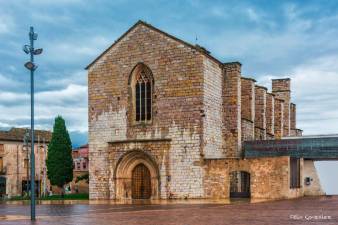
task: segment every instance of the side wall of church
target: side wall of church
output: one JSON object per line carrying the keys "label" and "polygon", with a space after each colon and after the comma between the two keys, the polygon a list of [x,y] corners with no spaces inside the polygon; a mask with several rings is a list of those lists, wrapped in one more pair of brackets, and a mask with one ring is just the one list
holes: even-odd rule
{"label": "side wall of church", "polygon": [[242,132],[241,139],[243,141],[247,141],[254,140],[255,138],[255,123],[254,125],[255,117],[255,80],[250,78],[246,78],[242,77],[241,80],[241,128]]}
{"label": "side wall of church", "polygon": [[241,148],[241,138],[242,134],[241,127],[241,64],[238,62],[231,62],[229,63],[224,63],[223,66],[223,96],[223,135],[225,143],[224,146],[225,152],[225,156],[229,158],[237,158],[241,157],[242,153]]}
{"label": "side wall of church", "polygon": [[205,158],[219,158],[224,157],[224,153],[225,153],[223,149],[224,141],[222,134],[223,120],[223,113],[222,109],[223,99],[222,100],[223,77],[222,70],[219,64],[211,60],[204,56],[204,106],[203,110],[204,116],[203,122],[204,126],[203,133],[203,140],[204,146],[203,153]]}
{"label": "side wall of church", "polygon": [[274,100],[275,102],[274,94],[270,93],[267,93],[266,100],[266,131],[267,139],[274,139],[274,126],[275,128],[274,122],[275,118],[274,117]]}
{"label": "side wall of church", "polygon": [[267,88],[261,86],[255,85],[255,140],[265,140],[266,138],[266,111],[267,109],[266,104],[267,92]]}
{"label": "side wall of church", "polygon": [[290,136],[290,115],[291,91],[291,80],[288,78],[284,79],[273,79],[272,82],[272,93],[275,94],[276,98],[278,98],[284,100],[283,120],[283,136]]}

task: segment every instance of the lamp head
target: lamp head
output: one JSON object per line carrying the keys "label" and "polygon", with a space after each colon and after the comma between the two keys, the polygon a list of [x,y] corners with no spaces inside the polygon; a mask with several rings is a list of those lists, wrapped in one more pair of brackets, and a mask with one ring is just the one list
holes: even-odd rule
{"label": "lamp head", "polygon": [[25,63],[24,66],[29,70],[36,70],[37,69],[37,65],[36,65],[33,63],[29,61],[30,62]]}
{"label": "lamp head", "polygon": [[27,54],[31,53],[30,52],[30,46],[28,45],[24,45],[23,47],[23,51]]}
{"label": "lamp head", "polygon": [[33,32],[33,31],[32,29],[29,33],[29,35],[30,39],[35,40],[37,40],[38,34]]}
{"label": "lamp head", "polygon": [[42,53],[43,51],[43,49],[41,48],[37,49],[35,49],[33,53],[34,55],[38,55]]}

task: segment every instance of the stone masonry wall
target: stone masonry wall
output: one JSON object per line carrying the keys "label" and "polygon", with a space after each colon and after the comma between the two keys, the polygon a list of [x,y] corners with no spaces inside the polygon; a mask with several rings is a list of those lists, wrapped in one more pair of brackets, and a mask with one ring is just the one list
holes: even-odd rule
{"label": "stone masonry wall", "polygon": [[241,125],[242,133],[241,137],[242,141],[247,141],[254,140],[255,138],[255,132],[254,123],[253,121],[242,118]]}
{"label": "stone masonry wall", "polygon": [[255,199],[278,199],[293,198],[302,196],[303,192],[303,188],[297,189],[290,189],[289,176],[289,157],[284,156],[282,157],[270,157],[258,159],[234,160],[236,159],[207,160],[205,166],[205,179],[204,183],[205,191],[205,197],[210,198],[229,198],[229,189],[230,185],[229,174],[233,171],[245,171],[250,173],[250,181],[251,197]]}
{"label": "stone masonry wall", "polygon": [[[202,176],[202,168],[197,164],[200,160],[202,140],[203,122],[203,107],[204,74],[203,54],[165,35],[140,23],[130,31],[89,68],[88,75],[89,91],[89,145],[90,199],[106,199],[113,196],[112,189],[114,185],[110,169],[113,163],[109,160],[109,148],[108,142],[123,140],[160,138],[171,138],[168,163],[164,168],[170,168],[165,173],[171,176],[171,183],[170,190],[175,197],[198,197],[203,195]],[[140,62],[148,66],[154,76],[153,101],[153,116],[150,124],[133,124],[132,119],[131,88],[128,84],[132,70]]]}
{"label": "stone masonry wall", "polygon": [[266,130],[267,134],[269,137],[269,139],[272,139],[274,136],[274,94],[270,93],[267,93],[266,100]]}
{"label": "stone masonry wall", "polygon": [[283,125],[283,136],[290,136],[290,101],[291,95],[290,84],[290,80],[291,79],[288,78],[284,79],[273,79],[272,82],[272,92],[275,94],[276,98],[282,99],[284,100]]}
{"label": "stone masonry wall", "polygon": [[266,98],[267,88],[260,86],[256,85],[255,88],[255,139],[258,140],[265,140],[266,138]]}
{"label": "stone masonry wall", "polygon": [[223,134],[225,142],[226,157],[241,157],[241,64],[237,62],[232,63],[225,63],[223,72],[224,78],[223,83],[224,81],[223,95],[224,119],[223,123],[224,125]]}
{"label": "stone masonry wall", "polygon": [[291,103],[290,106],[290,129],[297,129],[296,126],[296,105],[293,103]]}
{"label": "stone masonry wall", "polygon": [[302,136],[302,135],[299,129],[297,129],[296,122],[296,104],[292,103],[290,105],[290,136]]}
{"label": "stone masonry wall", "polygon": [[[266,88],[256,85],[253,79],[241,77],[241,64],[237,62],[223,64],[198,49],[144,23],[138,23],[125,34],[96,61],[88,68],[89,128],[89,162],[90,184],[89,189],[90,199],[103,199],[130,198],[131,185],[130,178],[120,178],[129,180],[122,184],[115,175],[128,154],[136,151],[148,156],[154,160],[155,167],[151,171],[156,181],[152,187],[154,198],[229,198],[229,173],[236,170],[246,171],[251,174],[251,197],[256,198],[267,198],[274,199],[295,197],[302,195],[303,189],[289,190],[289,157],[253,159],[242,159],[241,141],[257,139],[261,140],[277,138],[300,132],[296,127],[295,106],[290,103],[290,79],[272,80],[272,94],[268,93]],[[150,70],[153,81],[152,92],[152,120],[140,123],[135,121],[135,108],[133,80],[138,67],[143,66]]]}
{"label": "stone masonry wall", "polygon": [[241,77],[241,117],[246,119],[249,120],[254,121],[255,119],[255,80],[250,78]]}
{"label": "stone masonry wall", "polygon": [[219,64],[205,57],[204,62],[204,110],[203,108],[204,118],[203,140],[204,146],[203,152],[205,158],[219,158],[224,157],[223,144],[224,141],[222,136],[223,118],[222,105],[223,101],[222,96],[223,81],[223,77],[222,70]]}
{"label": "stone masonry wall", "polygon": [[281,139],[279,138],[283,137],[284,127],[283,128],[284,122],[284,100],[283,100],[276,98],[275,97],[274,106],[274,130],[275,138],[277,139]]}
{"label": "stone masonry wall", "polygon": [[242,122],[241,120],[242,141],[250,140],[254,140],[255,131],[254,127],[255,113],[255,80],[250,78],[241,77],[241,114]]}

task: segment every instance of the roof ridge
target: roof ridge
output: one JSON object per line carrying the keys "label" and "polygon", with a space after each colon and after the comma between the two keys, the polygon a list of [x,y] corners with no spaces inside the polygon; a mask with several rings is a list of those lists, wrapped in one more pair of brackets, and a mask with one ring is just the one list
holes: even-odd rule
{"label": "roof ridge", "polygon": [[[27,131],[30,131],[30,127],[29,129],[25,128],[19,128],[13,127],[9,130],[4,131],[0,131],[0,141],[22,141]],[[41,137],[42,139],[46,139],[47,142],[49,142],[51,138],[52,134],[52,132],[47,130],[36,130],[35,128],[35,141],[36,141]]]}
{"label": "roof ridge", "polygon": [[224,64],[219,60],[210,54],[210,52],[202,46],[198,45],[197,46],[185,41],[162,30],[142,20],[139,20],[125,32],[117,39],[105,50],[88,65],[84,68],[87,70],[94,64],[104,55],[121,40],[130,32],[139,25],[141,24],[149,28],[166,36],[187,46],[199,52],[205,56],[213,60],[220,65]]}

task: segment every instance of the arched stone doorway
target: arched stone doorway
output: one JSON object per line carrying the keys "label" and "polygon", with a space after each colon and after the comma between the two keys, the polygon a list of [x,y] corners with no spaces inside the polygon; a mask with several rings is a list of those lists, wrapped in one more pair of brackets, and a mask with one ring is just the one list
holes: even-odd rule
{"label": "arched stone doorway", "polygon": [[230,198],[249,198],[250,196],[250,173],[249,173],[245,171],[234,171],[230,173]]}
{"label": "arched stone doorway", "polygon": [[132,172],[132,198],[135,199],[149,199],[151,196],[151,180],[150,173],[147,167],[142,163],[141,163],[135,167]]}
{"label": "arched stone doorway", "polygon": [[115,185],[115,199],[155,199],[159,198],[159,169],[153,157],[143,151],[139,150],[135,150],[126,153],[119,159],[116,167],[114,175]]}

